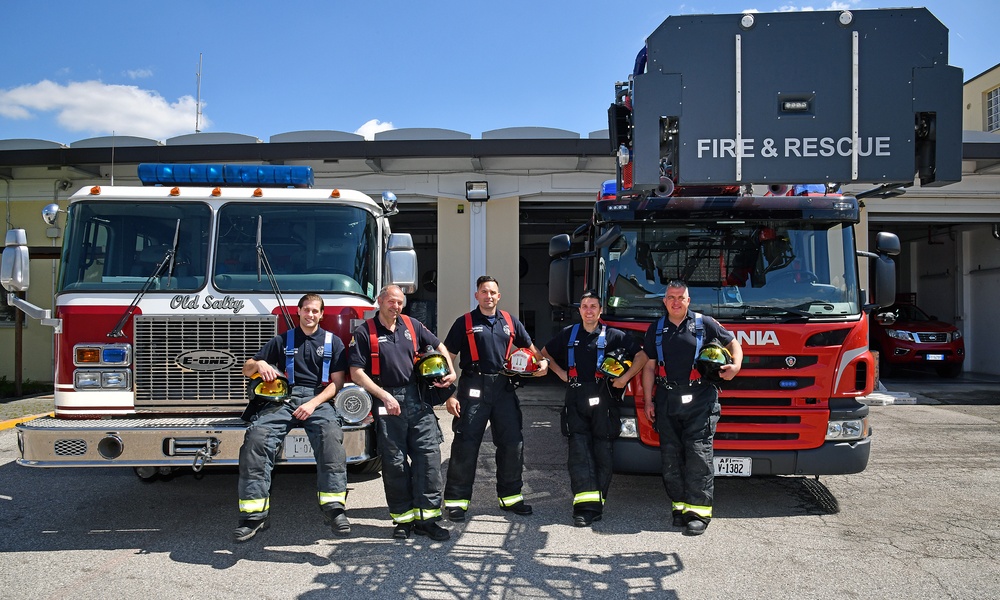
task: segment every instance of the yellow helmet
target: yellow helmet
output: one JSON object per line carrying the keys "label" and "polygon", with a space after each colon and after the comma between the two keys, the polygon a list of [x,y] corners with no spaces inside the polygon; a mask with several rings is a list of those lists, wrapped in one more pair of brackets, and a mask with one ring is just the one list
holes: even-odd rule
{"label": "yellow helmet", "polygon": [[431,382],[439,380],[450,373],[447,360],[442,353],[430,349],[420,357],[415,365],[416,374],[427,382]]}
{"label": "yellow helmet", "polygon": [[265,381],[259,373],[255,373],[248,382],[248,397],[249,401],[260,400],[275,402],[282,402],[290,396],[291,392],[291,388],[287,379],[280,375],[270,382]]}
{"label": "yellow helmet", "polygon": [[696,368],[702,376],[710,380],[717,381],[721,380],[719,373],[722,366],[734,363],[731,353],[723,346],[716,341],[714,341],[702,347],[696,359]]}
{"label": "yellow helmet", "polygon": [[612,378],[617,378],[623,375],[632,365],[632,360],[626,357],[624,348],[617,348],[606,353],[600,365],[598,365],[598,370],[602,373]]}

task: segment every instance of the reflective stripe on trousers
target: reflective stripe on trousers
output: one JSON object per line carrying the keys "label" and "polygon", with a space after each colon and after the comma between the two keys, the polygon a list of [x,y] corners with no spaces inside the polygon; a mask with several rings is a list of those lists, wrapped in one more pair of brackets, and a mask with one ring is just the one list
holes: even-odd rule
{"label": "reflective stripe on trousers", "polygon": [[440,445],[443,439],[437,419],[431,406],[420,401],[416,386],[411,384],[405,387],[387,389],[400,404],[400,415],[377,415],[376,421],[379,449],[383,464],[382,476],[386,499],[390,515],[396,523],[404,523],[416,520],[435,520],[439,518],[442,501],[441,486],[441,458]]}
{"label": "reflective stripe on trousers", "polygon": [[[493,442],[496,447],[497,482],[496,487],[498,498],[518,495],[522,492],[523,452],[522,415],[516,394],[509,388],[509,379],[502,375],[463,374],[459,382],[457,397],[460,404],[461,416],[452,420],[452,427],[455,434],[452,443],[445,490],[446,506],[452,507],[449,503],[464,502],[465,506],[454,505],[467,510],[472,496],[480,449],[487,425],[491,427]],[[473,397],[469,390],[478,390],[479,396]]]}
{"label": "reflective stripe on trousers", "polygon": [[[346,453],[343,446],[344,436],[336,410],[330,403],[321,403],[303,423],[291,416],[295,409],[314,397],[318,389],[302,386],[294,386],[288,402],[269,405],[258,412],[245,433],[243,445],[240,450],[238,493],[241,518],[260,519],[267,515],[269,508],[269,496],[273,469],[278,449],[291,429],[302,426],[309,438],[317,464],[317,487],[322,505],[324,494],[347,494]],[[255,501],[265,500],[264,504]]]}

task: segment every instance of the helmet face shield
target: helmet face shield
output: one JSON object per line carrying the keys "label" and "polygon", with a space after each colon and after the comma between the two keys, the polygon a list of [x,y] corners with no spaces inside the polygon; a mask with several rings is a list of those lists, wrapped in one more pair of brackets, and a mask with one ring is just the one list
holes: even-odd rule
{"label": "helmet face shield", "polygon": [[449,364],[442,353],[434,351],[430,351],[419,358],[414,368],[417,376],[430,383],[438,381],[450,373]]}
{"label": "helmet face shield", "polygon": [[288,381],[285,377],[281,376],[270,382],[265,381],[257,373],[250,381],[248,387],[248,394],[249,400],[261,400],[275,402],[282,402],[290,396],[291,390]]}
{"label": "helmet face shield", "polygon": [[600,372],[612,378],[617,378],[623,375],[632,365],[632,361],[625,357],[624,349],[616,349],[606,354],[598,368]]}
{"label": "helmet face shield", "polygon": [[703,377],[716,381],[721,380],[720,371],[722,366],[732,364],[733,360],[729,350],[717,342],[713,341],[702,348],[697,357],[696,362],[696,368]]}
{"label": "helmet face shield", "polygon": [[446,376],[449,372],[447,363],[443,355],[435,354],[423,358],[418,364],[418,371],[421,376],[427,378],[437,378]]}

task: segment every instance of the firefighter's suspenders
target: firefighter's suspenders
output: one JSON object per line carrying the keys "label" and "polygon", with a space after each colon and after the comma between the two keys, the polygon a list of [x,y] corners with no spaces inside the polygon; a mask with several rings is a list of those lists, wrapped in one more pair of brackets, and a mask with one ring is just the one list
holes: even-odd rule
{"label": "firefighter's suspenders", "polygon": [[[662,344],[662,339],[663,329],[665,325],[665,316],[661,316],[657,323],[657,327],[655,337],[655,343],[657,355],[657,377],[661,380],[666,381],[666,376]],[[703,314],[694,312],[696,335],[696,347],[694,355],[695,361],[702,346],[704,337],[704,331]],[[692,369],[694,372],[694,367],[692,364]]]}
{"label": "firefighter's suspenders", "polygon": [[[465,325],[467,332],[467,338],[469,350],[469,357],[472,364],[473,368],[478,369],[479,355],[474,333],[472,321],[472,313],[470,312],[465,314]],[[515,337],[515,331],[512,319],[509,313],[502,310],[498,311],[506,323],[510,334],[507,349],[504,356],[504,362],[509,357],[512,349]]]}
{"label": "firefighter's suspenders", "polygon": [[[367,320],[371,355],[371,375],[376,378],[380,376],[380,368],[378,336],[374,320],[377,316]],[[406,315],[399,315],[410,334],[413,346],[415,360],[418,353],[418,342],[414,326],[412,320]]]}
{"label": "firefighter's suspenders", "polygon": [[[294,342],[294,329],[290,329],[286,331],[285,362],[285,375],[290,386],[294,385],[294,357],[295,353]],[[329,370],[332,358],[332,333],[326,330],[324,342],[323,357],[322,384],[326,386],[329,382]]]}
{"label": "firefighter's suspenders", "polygon": [[[575,360],[575,351],[576,339],[580,328],[580,324],[574,324],[571,333],[568,346],[568,376],[571,383],[575,383],[578,376]],[[606,344],[606,326],[602,322],[597,344],[598,351],[597,358],[597,372],[595,376],[600,379],[603,375],[598,369],[603,361]]]}

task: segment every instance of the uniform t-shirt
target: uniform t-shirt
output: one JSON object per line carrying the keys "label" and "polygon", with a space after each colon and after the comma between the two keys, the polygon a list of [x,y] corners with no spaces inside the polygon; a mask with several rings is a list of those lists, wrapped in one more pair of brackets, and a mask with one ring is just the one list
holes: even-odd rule
{"label": "uniform t-shirt", "polygon": [[[322,375],[326,331],[320,327],[311,335],[307,335],[297,326],[294,330],[294,343],[295,353],[293,363],[293,384],[314,387],[319,386],[323,379]],[[259,352],[253,356],[254,360],[264,360],[283,373],[286,366],[286,333],[269,340]],[[343,342],[337,335],[331,335],[331,356],[329,374],[346,371],[347,367],[347,356]]]}
{"label": "uniform t-shirt", "polygon": [[[689,310],[679,326],[673,326],[668,317],[664,318],[664,324],[662,338],[663,358],[667,381],[686,381],[690,379],[695,357],[695,349],[697,345],[696,328],[694,312]],[[734,335],[713,318],[708,316],[703,316],[704,337],[702,343],[703,347],[715,339],[725,347],[734,339]],[[655,339],[658,320],[650,325],[644,337],[644,348],[651,361],[658,361]]]}
{"label": "uniform t-shirt", "polygon": [[[577,380],[582,383],[596,382],[598,346],[602,323],[598,325],[593,332],[588,333],[580,323],[574,345],[574,355],[577,372]],[[605,334],[605,354],[614,349],[623,348],[628,358],[632,358],[643,348],[635,337],[619,329],[607,327]],[[563,329],[550,341],[545,346],[545,350],[562,369],[569,371],[570,366],[568,361],[569,347],[569,342],[572,335],[573,325]]]}
{"label": "uniform t-shirt", "polygon": [[[478,365],[479,372],[487,374],[495,374],[501,371],[507,359],[507,351],[511,333],[506,321],[498,310],[494,319],[487,318],[478,307],[470,312],[472,316],[472,326],[479,358]],[[465,314],[456,320],[446,336],[445,345],[450,353],[459,355],[459,367],[465,372],[473,366],[469,347]],[[515,316],[510,315],[514,328],[514,337],[513,348],[527,348],[532,345],[532,341],[524,326]]]}
{"label": "uniform t-shirt", "polygon": [[[412,379],[414,372],[414,346],[412,337],[401,316],[397,317],[395,332],[383,326],[377,315],[370,320],[375,323],[378,346],[380,373],[378,383],[382,388],[406,386]],[[349,363],[351,367],[362,367],[371,377],[372,373],[370,334],[367,321],[355,329],[349,352]],[[436,349],[440,343],[439,339],[418,320],[410,318],[417,338],[417,347],[422,353],[428,345]]]}

